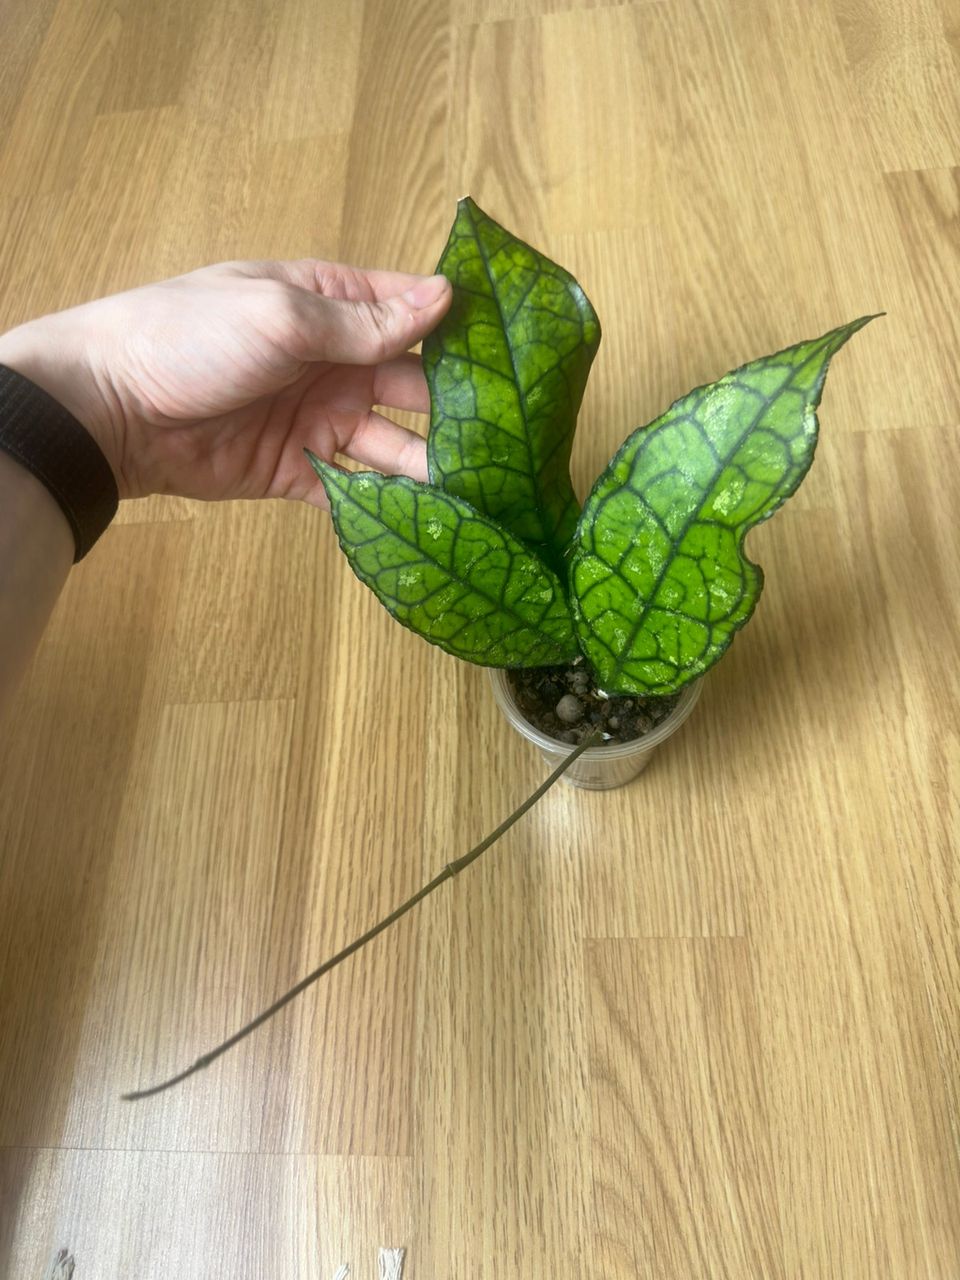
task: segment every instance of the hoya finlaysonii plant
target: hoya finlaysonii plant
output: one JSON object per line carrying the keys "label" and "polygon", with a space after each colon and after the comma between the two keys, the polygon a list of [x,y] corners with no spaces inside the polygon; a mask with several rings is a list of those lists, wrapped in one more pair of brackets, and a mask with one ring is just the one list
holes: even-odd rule
{"label": "hoya finlaysonii plant", "polygon": [[[527,668],[588,660],[605,693],[660,696],[674,693],[713,666],[751,615],[762,590],[762,571],[743,554],[744,536],[795,492],[812,461],[818,430],[816,413],[830,359],[869,316],[749,364],[683,397],[654,422],[631,433],[595,484],[581,511],[570,482],[569,463],[576,419],[601,332],[597,317],[582,289],[568,273],[506,231],[468,199],[462,201],[439,267],[454,283],[454,299],[447,317],[424,344],[423,359],[431,394],[428,484],[371,473],[348,474],[310,455],[328,496],[339,540],[354,570],[398,620],[457,657],[488,666]],[[491,834],[380,922],[324,963],[220,1045],[168,1080],[123,1096],[132,1100],[163,1092],[212,1063],[479,857],[549,789],[582,752],[602,738],[594,728],[525,802]]]}
{"label": "hoya finlaysonii plant", "polygon": [[432,400],[428,452],[430,484],[367,472],[350,474],[309,455],[328,495],[337,535],[352,567],[398,621],[458,658],[491,667],[524,668],[570,663],[583,654],[606,694],[671,695],[714,665],[754,611],[763,586],[762,570],[743,553],[745,534],[776,511],[797,488],[812,462],[818,434],[817,411],[830,359],[870,316],[741,367],[683,397],[653,422],[629,434],[580,508],[570,480],[569,463],[578,410],[600,339],[600,323],[584,291],[570,274],[507,231],[466,198],[462,201],[438,268],[454,285],[451,310],[423,346],[423,362]]}

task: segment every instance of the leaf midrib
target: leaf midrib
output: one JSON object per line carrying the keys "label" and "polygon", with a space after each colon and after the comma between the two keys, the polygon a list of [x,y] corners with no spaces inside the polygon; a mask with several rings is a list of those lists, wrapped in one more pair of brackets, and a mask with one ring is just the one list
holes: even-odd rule
{"label": "leaf midrib", "polygon": [[[528,461],[530,478],[538,519],[544,534],[543,540],[546,545],[551,545],[557,530],[551,528],[544,518],[544,510],[538,475],[530,439],[530,426],[525,398],[522,389],[513,349],[509,338],[507,321],[497,289],[489,259],[472,209],[468,204],[467,213],[501,323],[517,394],[517,398],[524,430],[523,439]],[[536,267],[534,284],[525,296],[524,302],[539,280],[540,272]]]}

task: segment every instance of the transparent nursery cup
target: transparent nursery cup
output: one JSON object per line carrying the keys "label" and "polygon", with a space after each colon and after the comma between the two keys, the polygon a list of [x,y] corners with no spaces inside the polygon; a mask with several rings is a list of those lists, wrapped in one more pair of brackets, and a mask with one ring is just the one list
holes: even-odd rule
{"label": "transparent nursery cup", "polygon": [[[562,776],[563,781],[580,788],[598,790],[618,788],[631,781],[647,767],[656,748],[674,733],[690,715],[701,693],[702,680],[698,680],[683,689],[676,707],[655,729],[630,742],[609,744],[587,749]],[[505,669],[488,669],[495,699],[512,727],[537,748],[551,769],[555,768],[571,753],[572,746],[552,738],[536,728],[524,717],[517,705]]]}

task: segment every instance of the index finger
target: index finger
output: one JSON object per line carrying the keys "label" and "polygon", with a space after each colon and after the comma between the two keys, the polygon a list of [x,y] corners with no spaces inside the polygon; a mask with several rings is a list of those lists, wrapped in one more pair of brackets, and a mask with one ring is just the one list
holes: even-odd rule
{"label": "index finger", "polygon": [[433,273],[421,274],[375,269],[367,269],[315,259],[252,262],[244,265],[272,278],[281,280],[332,299],[354,301],[382,301],[397,296]]}

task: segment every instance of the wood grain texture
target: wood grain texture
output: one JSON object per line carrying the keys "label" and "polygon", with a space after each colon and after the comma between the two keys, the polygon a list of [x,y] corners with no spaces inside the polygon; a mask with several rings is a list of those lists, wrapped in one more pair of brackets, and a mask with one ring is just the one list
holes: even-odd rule
{"label": "wood grain texture", "polygon": [[128,506],[69,584],[0,737],[0,1277],[34,1280],[62,1244],[77,1256],[76,1280],[331,1278],[342,1261],[371,1275],[378,1245],[406,1245],[410,1280],[557,1276],[953,1280],[960,1275],[960,534],[960,150],[956,0],[594,0],[212,0],[202,5],[10,0],[0,58],[0,325],[219,258],[309,255],[425,271],[438,259],[457,196],[466,192],[577,273],[597,306],[606,334],[583,409],[573,468],[581,494],[625,435],[699,381],[865,311],[887,310],[838,360],[826,393],[819,455],[803,490],[750,544],[768,579],[756,618],[711,677],[695,716],[634,786],[604,795],[557,789],[481,862],[253,1038],[177,1093],[131,1108],[117,1094],[185,1064],[484,835],[543,778],[543,766],[500,721],[481,672],[459,665],[394,625],[343,564],[324,516],[283,504],[203,504],[159,497]]}
{"label": "wood grain texture", "polygon": [[[786,1275],[778,1206],[768,1189],[776,1184],[766,1083],[756,1045],[762,1029],[748,939],[605,940],[588,943],[585,957],[590,980],[590,1064],[597,1263],[600,1274],[654,1274],[658,1276],[733,1275],[776,1277]],[[657,1152],[657,1158],[637,1162],[636,1152]],[[624,1170],[636,1165],[636,1181],[624,1180]]]}

